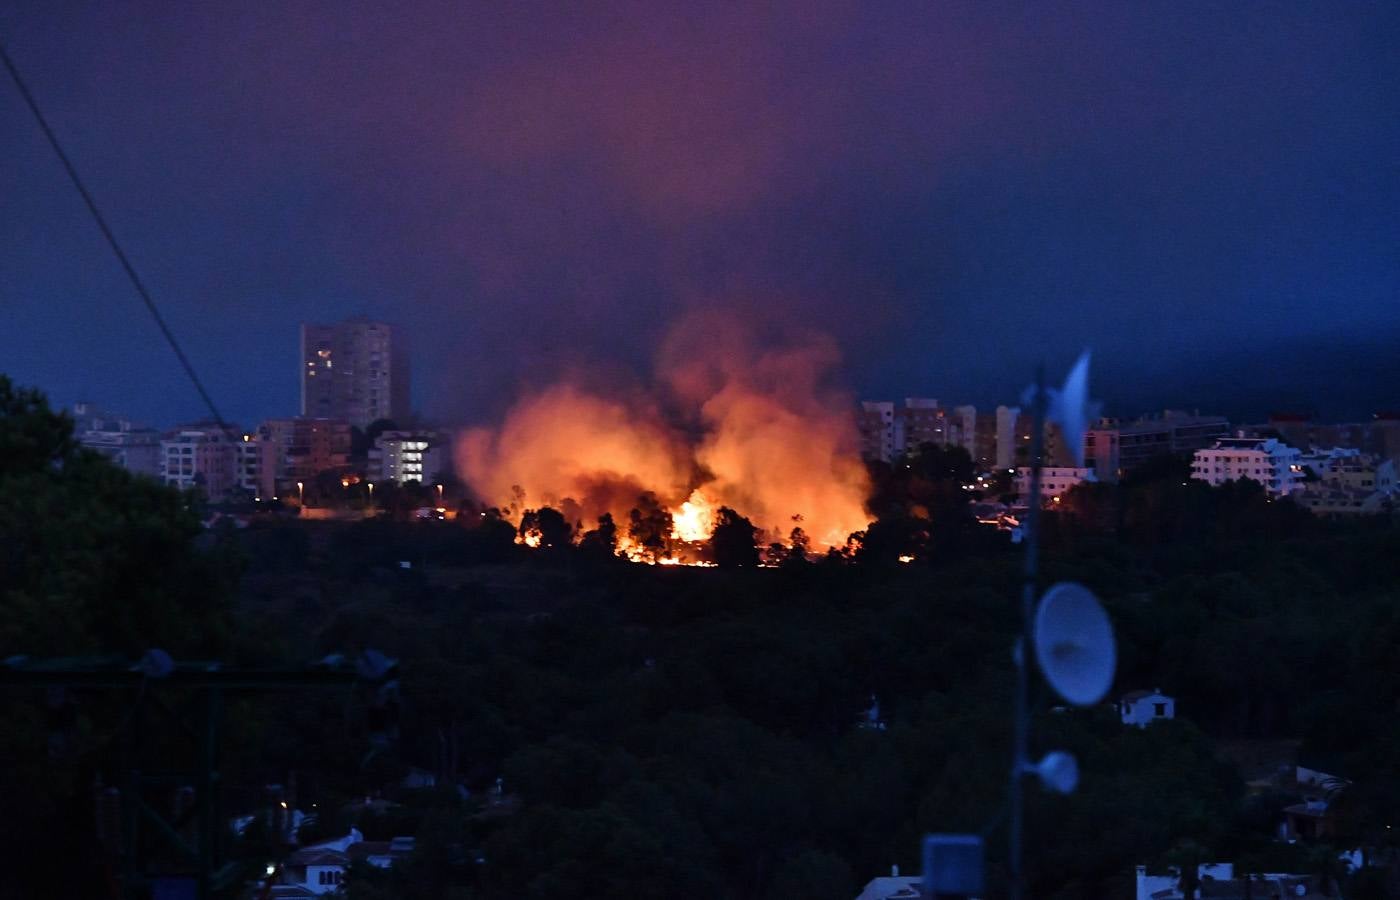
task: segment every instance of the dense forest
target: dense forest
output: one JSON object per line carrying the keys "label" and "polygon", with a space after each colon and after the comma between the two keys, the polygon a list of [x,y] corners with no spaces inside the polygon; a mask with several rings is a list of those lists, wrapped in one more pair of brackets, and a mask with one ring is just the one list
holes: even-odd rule
{"label": "dense forest", "polygon": [[[295,779],[299,807],[317,811],[302,840],[357,827],[369,838],[416,835],[414,857],[388,871],[353,868],[343,888],[351,898],[682,897],[849,898],[892,865],[916,872],[921,835],[931,831],[984,833],[994,888],[1004,883],[1005,806],[1020,547],[968,514],[966,455],[933,449],[873,472],[872,526],[841,553],[786,552],[778,565],[758,567],[754,530],[733,510],[715,539],[716,569],[635,565],[608,553],[610,531],[643,523],[587,523],[583,537],[522,547],[516,527],[485,510],[450,521],[379,519],[340,525],[273,515],[206,528],[199,501],[133,477],[75,446],[70,424],[35,395],[0,382],[0,657],[112,654],[134,659],[157,645],[179,658],[253,665],[298,662],[374,647],[401,662],[401,706],[388,741],[354,689],[244,697],[230,703],[224,778],[229,813],[257,809],[260,785]],[[1390,519],[1328,524],[1246,482],[1210,489],[1168,458],[1120,484],[1078,488],[1045,522],[1045,583],[1073,578],[1100,594],[1119,639],[1118,692],[1155,686],[1177,697],[1177,718],[1142,729],[1123,727],[1114,708],[1063,709],[1043,685],[1036,687],[1033,750],[1070,749],[1083,771],[1078,792],[1058,797],[1029,785],[1027,859],[1033,897],[1129,897],[1134,867],[1226,858],[1240,871],[1330,872],[1347,898],[1393,894],[1394,818],[1400,795],[1400,531]],[[93,787],[111,774],[126,707],[121,696],[83,696],[58,753],[42,695],[7,687],[0,744],[8,896],[107,896],[94,822]],[[1342,777],[1329,845],[1276,842],[1280,810],[1299,799],[1265,778],[1280,748]],[[1335,849],[1365,847],[1369,866],[1349,876],[1337,870]],[[236,848],[256,868],[268,852],[254,833]],[[410,772],[431,772],[435,787],[405,787]],[[575,529],[536,509],[537,527]]]}

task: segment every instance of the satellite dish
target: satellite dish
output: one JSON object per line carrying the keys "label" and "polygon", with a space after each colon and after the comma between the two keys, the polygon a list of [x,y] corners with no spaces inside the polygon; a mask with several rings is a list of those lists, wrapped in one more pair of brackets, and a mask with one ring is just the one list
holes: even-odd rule
{"label": "satellite dish", "polygon": [[1079,778],[1079,770],[1075,757],[1065,751],[1055,751],[1046,755],[1040,762],[1028,767],[1037,776],[1046,788],[1060,794],[1068,794],[1073,792],[1077,786]]}
{"label": "satellite dish", "polygon": [[174,671],[174,662],[169,653],[159,648],[151,648],[144,654],[137,667],[146,677],[154,679],[162,679],[167,677]]}
{"label": "satellite dish", "polygon": [[1048,682],[1063,699],[1074,705],[1087,706],[1099,702],[1111,687],[1116,664],[1116,648],[1111,624],[1104,609],[1092,592],[1077,583],[1063,582],[1053,586],[1042,596],[1036,616],[1034,635],[1034,648],[1040,668]]}

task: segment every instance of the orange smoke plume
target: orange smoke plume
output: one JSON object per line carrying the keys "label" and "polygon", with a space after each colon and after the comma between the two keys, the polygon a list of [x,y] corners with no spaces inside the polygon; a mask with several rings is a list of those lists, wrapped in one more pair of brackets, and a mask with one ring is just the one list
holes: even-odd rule
{"label": "orange smoke plume", "polygon": [[625,529],[627,514],[643,491],[652,491],[673,514],[674,536],[683,541],[703,540],[713,528],[713,512],[724,505],[749,518],[771,540],[785,541],[794,527],[802,527],[816,549],[839,545],[870,521],[863,505],[869,489],[848,396],[828,386],[839,357],[831,341],[811,336],[776,348],[763,348],[731,322],[709,314],[683,320],[663,345],[656,371],[663,386],[654,402],[638,403],[598,396],[573,384],[563,383],[520,399],[499,427],[470,429],[459,438],[454,452],[459,473],[485,501],[514,510],[550,505],[578,512],[586,529],[605,511]]}

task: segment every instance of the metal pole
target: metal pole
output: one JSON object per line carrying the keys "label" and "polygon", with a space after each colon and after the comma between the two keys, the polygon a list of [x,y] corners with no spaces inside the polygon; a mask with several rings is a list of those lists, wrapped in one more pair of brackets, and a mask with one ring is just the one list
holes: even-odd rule
{"label": "metal pole", "polygon": [[1012,764],[1010,776],[1009,846],[1010,900],[1020,900],[1024,891],[1022,832],[1023,828],[1023,780],[1027,764],[1029,731],[1028,686],[1034,609],[1038,585],[1038,547],[1045,423],[1047,402],[1044,384],[1044,368],[1042,364],[1037,370],[1032,404],[1033,414],[1033,431],[1031,437],[1031,469],[1028,510],[1022,533],[1025,544],[1024,571],[1021,599],[1022,629],[1015,646],[1016,682]]}

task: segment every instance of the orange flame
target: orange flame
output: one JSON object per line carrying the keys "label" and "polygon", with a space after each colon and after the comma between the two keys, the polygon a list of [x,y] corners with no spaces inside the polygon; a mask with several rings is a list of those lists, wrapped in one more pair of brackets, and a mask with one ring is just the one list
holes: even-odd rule
{"label": "orange flame", "polygon": [[[734,508],[763,532],[763,541],[786,542],[794,526],[802,527],[815,550],[844,545],[849,535],[867,527],[868,476],[860,458],[850,398],[827,385],[838,358],[832,342],[814,337],[773,349],[763,349],[731,322],[706,315],[683,321],[663,347],[657,369],[664,387],[641,399],[599,396],[574,383],[561,383],[521,398],[497,428],[474,427],[460,436],[454,450],[458,471],[479,496],[517,518],[526,507],[554,506],[587,529],[603,513],[611,513],[618,527],[619,555],[638,561],[654,561],[628,534],[629,513],[643,492],[652,492],[672,513],[671,539],[679,544],[702,542],[711,535],[720,506]],[[681,564],[687,554],[682,552],[662,563]]]}

